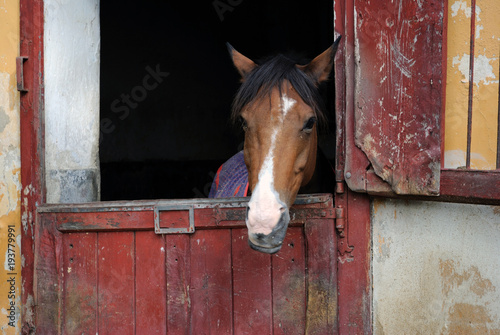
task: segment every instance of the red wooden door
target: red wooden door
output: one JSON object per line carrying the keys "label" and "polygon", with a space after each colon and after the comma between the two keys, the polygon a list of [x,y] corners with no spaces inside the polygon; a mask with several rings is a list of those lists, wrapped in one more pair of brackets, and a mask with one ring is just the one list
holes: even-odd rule
{"label": "red wooden door", "polygon": [[[37,334],[289,334],[326,334],[337,333],[337,290],[336,263],[337,253],[334,220],[335,212],[331,195],[300,196],[291,212],[292,219],[282,250],[272,256],[249,249],[245,224],[245,199],[231,199],[219,201],[205,200],[94,203],[75,205],[48,205],[38,208],[36,237],[38,242],[35,253],[35,286],[37,325]],[[155,231],[183,227],[189,230],[190,217],[194,225],[194,233],[156,234]]]}

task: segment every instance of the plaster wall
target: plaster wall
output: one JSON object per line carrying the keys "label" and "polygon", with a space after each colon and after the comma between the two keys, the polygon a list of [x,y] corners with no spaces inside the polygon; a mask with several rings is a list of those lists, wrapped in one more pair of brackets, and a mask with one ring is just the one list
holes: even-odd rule
{"label": "plaster wall", "polygon": [[18,0],[0,2],[0,265],[0,334],[19,334],[19,326],[21,269],[20,244],[21,187],[20,172],[20,99],[16,84],[16,58],[19,54],[19,19],[20,13]]}
{"label": "plaster wall", "polygon": [[373,325],[375,334],[500,334],[500,236],[500,207],[479,205],[375,199],[372,206],[372,241],[373,245],[372,260],[373,288]]}
{"label": "plaster wall", "polygon": [[44,52],[45,62],[44,66],[45,84],[45,155],[47,203],[61,203],[94,201],[99,199],[99,163],[98,158],[99,130],[99,88],[100,40],[99,0],[78,1],[74,0],[45,0],[44,5]]}

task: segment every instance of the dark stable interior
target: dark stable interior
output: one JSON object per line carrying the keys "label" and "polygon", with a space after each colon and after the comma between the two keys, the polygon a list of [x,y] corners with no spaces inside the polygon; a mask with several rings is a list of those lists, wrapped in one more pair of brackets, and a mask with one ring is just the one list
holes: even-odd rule
{"label": "dark stable interior", "polygon": [[[251,0],[163,1],[137,1],[125,0],[120,2],[102,1],[101,7],[100,142],[101,200],[123,200],[189,198],[207,197],[214,174],[220,165],[243,147],[243,133],[229,122],[231,103],[239,85],[239,77],[227,52],[226,42],[248,57],[254,60],[278,53],[299,53],[304,60],[313,58],[333,44],[333,1],[260,1]],[[321,89],[326,93],[330,132],[322,134],[324,153],[332,160],[334,153],[334,89],[331,81]]]}

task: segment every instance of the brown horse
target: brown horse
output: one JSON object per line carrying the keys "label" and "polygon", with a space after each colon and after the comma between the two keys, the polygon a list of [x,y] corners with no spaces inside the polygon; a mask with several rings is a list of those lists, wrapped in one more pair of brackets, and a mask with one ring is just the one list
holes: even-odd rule
{"label": "brown horse", "polygon": [[289,209],[294,202],[299,189],[310,186],[314,179],[317,156],[317,133],[318,123],[326,121],[317,85],[328,79],[333,65],[333,60],[340,38],[340,36],[331,47],[315,58],[308,65],[299,65],[283,55],[279,55],[259,65],[229,46],[229,50],[234,64],[242,78],[242,84],[233,103],[232,119],[241,121],[245,136],[243,155],[248,174],[248,184],[251,197],[248,204],[246,221],[250,246],[256,250],[267,253],[274,253],[280,250],[290,220]]}

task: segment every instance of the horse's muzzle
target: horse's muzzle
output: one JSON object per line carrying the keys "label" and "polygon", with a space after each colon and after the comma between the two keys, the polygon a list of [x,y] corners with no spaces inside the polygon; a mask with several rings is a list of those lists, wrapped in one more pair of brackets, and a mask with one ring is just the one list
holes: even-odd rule
{"label": "horse's muzzle", "polygon": [[271,233],[267,235],[260,233],[248,233],[248,241],[251,248],[257,251],[270,254],[274,254],[280,250],[284,240],[290,219],[289,212],[287,209],[281,215],[278,223],[273,229]]}

